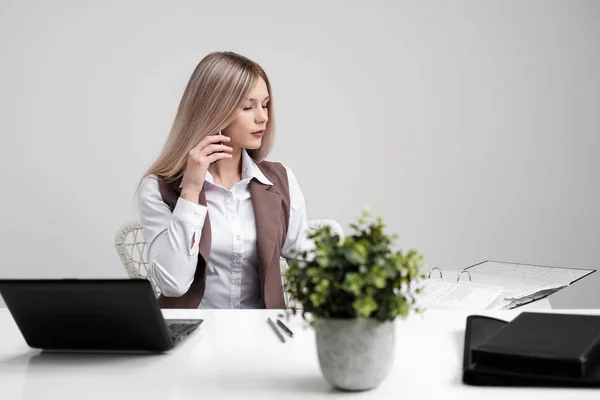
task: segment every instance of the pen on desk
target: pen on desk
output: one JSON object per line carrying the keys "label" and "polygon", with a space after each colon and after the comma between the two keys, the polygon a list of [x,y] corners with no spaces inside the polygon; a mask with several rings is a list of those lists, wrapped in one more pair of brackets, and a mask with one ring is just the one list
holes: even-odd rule
{"label": "pen on desk", "polygon": [[293,337],[293,333],[281,320],[277,319],[277,324],[291,337]]}
{"label": "pen on desk", "polygon": [[277,335],[282,342],[285,343],[285,339],[281,333],[273,322],[269,317],[267,321],[273,330]]}

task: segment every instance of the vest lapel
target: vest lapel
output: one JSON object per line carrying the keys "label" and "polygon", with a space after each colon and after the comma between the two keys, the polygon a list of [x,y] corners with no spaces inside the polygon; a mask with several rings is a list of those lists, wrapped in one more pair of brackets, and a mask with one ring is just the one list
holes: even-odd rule
{"label": "vest lapel", "polygon": [[264,292],[266,278],[272,265],[273,256],[277,245],[281,246],[280,240],[281,223],[280,219],[282,198],[279,194],[271,190],[271,185],[265,185],[253,178],[250,183],[250,191],[255,215],[257,239],[258,266],[261,285]]}

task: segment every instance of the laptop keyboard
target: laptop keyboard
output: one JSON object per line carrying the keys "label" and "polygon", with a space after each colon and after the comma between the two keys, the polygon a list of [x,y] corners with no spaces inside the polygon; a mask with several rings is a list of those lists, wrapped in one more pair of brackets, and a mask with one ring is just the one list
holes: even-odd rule
{"label": "laptop keyboard", "polygon": [[167,325],[167,326],[173,341],[177,341],[180,340],[194,331],[198,327],[199,323],[171,323]]}

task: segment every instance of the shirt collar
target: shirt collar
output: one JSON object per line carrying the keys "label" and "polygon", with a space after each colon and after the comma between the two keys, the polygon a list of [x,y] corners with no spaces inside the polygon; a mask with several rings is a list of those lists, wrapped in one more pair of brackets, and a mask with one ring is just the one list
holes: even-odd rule
{"label": "shirt collar", "polygon": [[[272,186],[273,184],[262,172],[254,160],[250,156],[247,152],[246,149],[242,149],[242,180],[255,178],[263,184]],[[205,181],[212,183],[214,183],[214,179],[211,173],[207,171],[205,177]],[[182,188],[183,184],[183,180],[178,187]]]}
{"label": "shirt collar", "polygon": [[250,179],[255,178],[263,184],[272,186],[274,184],[268,179],[267,179],[254,160],[250,156],[247,152],[246,149],[242,149],[242,179]]}

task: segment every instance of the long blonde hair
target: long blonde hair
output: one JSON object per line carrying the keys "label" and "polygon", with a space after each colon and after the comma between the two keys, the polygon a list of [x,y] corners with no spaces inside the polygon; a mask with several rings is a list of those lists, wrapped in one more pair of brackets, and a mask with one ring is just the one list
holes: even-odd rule
{"label": "long blonde hair", "polygon": [[188,153],[207,136],[214,134],[228,126],[236,116],[249,92],[259,77],[265,81],[270,97],[267,107],[269,117],[261,145],[258,149],[249,149],[248,154],[258,163],[265,159],[271,150],[274,140],[274,124],[273,101],[270,83],[266,74],[260,65],[244,56],[231,52],[213,52],[204,57],[195,68],[186,87],[169,135],[159,156],[146,172],[140,181],[153,174],[169,183],[183,176],[187,163]]}

